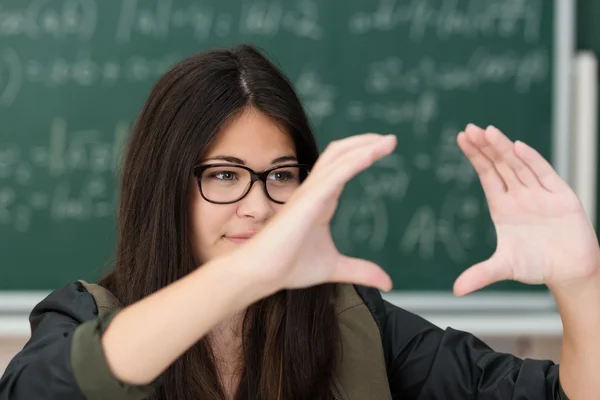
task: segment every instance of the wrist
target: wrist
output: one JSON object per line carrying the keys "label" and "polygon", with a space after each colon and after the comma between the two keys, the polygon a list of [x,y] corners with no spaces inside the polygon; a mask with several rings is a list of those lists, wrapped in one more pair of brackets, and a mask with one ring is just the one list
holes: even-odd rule
{"label": "wrist", "polygon": [[600,271],[588,276],[584,279],[579,279],[548,286],[556,302],[558,310],[560,314],[563,325],[563,332],[565,339],[579,336],[588,332],[596,332],[600,325],[600,310],[597,305],[600,304]]}
{"label": "wrist", "polygon": [[260,268],[244,260],[240,260],[235,253],[234,254],[209,261],[196,270],[199,279],[211,278],[218,282],[221,290],[232,295],[227,297],[231,300],[233,311],[240,310],[261,299],[277,291],[274,282],[270,282],[266,279],[261,277]]}
{"label": "wrist", "polygon": [[577,296],[590,291],[594,292],[598,289],[600,292],[600,265],[596,266],[590,267],[589,272],[582,277],[566,280],[561,282],[549,283],[547,285],[551,293],[556,297],[558,296],[565,297]]}

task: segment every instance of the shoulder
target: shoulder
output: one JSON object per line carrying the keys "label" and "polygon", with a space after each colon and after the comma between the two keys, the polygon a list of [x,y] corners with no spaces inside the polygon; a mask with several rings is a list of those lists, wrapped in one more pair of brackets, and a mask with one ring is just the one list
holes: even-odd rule
{"label": "shoulder", "polygon": [[377,324],[383,337],[385,331],[390,330],[390,324],[401,324],[404,331],[409,331],[413,333],[433,330],[441,332],[442,330],[422,317],[418,315],[389,302],[383,298],[379,290],[373,288],[357,285],[347,285],[351,287],[345,290],[351,290],[355,293],[353,297],[353,301],[359,301],[366,307]]}
{"label": "shoulder", "polygon": [[341,310],[353,307],[362,307],[368,311],[368,316],[377,328],[383,349],[386,367],[390,369],[391,365],[405,349],[410,348],[412,343],[420,343],[431,352],[435,351],[445,331],[422,317],[398,306],[392,304],[383,298],[379,290],[373,288],[357,285],[343,285],[338,298],[342,299],[337,307]]}
{"label": "shoulder", "polygon": [[89,294],[93,297],[95,304],[98,309],[98,312],[101,316],[110,311],[121,306],[121,304],[117,298],[107,289],[97,284],[91,283],[82,280],[76,281],[81,284]]}
{"label": "shoulder", "polygon": [[[336,313],[340,327],[341,341],[344,348],[351,351],[344,352],[344,359],[339,374],[344,387],[352,387],[354,391],[364,389],[353,386],[353,382],[366,382],[353,373],[360,371],[361,376],[369,376],[370,385],[362,385],[371,391],[378,390],[385,386],[391,390],[394,398],[401,394],[413,395],[419,392],[436,351],[444,331],[421,317],[386,301],[377,289],[349,284],[340,284],[338,288],[335,306]],[[379,398],[391,398],[385,393],[379,393]],[[363,397],[368,398],[369,393]]]}
{"label": "shoulder", "polygon": [[367,398],[390,399],[385,359],[380,330],[367,304],[359,294],[353,285],[341,284],[337,286],[337,295],[335,301],[335,309],[340,335],[340,362],[336,372],[336,380],[345,393],[352,393],[352,398]]}
{"label": "shoulder", "polygon": [[364,340],[356,341],[352,344],[353,348],[364,346],[369,342],[369,346],[380,345],[381,341],[380,331],[369,309],[362,298],[358,294],[353,285],[347,284],[339,284],[337,290],[334,308],[341,335],[354,338],[360,336]]}
{"label": "shoulder", "polygon": [[96,284],[91,284],[81,280],[77,280],[68,283],[54,290],[45,298],[36,305],[32,310],[29,317],[32,330],[34,330],[44,321],[48,321],[49,317],[56,317],[50,320],[60,320],[69,319],[76,323],[81,323],[96,318],[99,314],[103,314],[106,310],[114,308],[118,305],[116,298],[106,289]]}

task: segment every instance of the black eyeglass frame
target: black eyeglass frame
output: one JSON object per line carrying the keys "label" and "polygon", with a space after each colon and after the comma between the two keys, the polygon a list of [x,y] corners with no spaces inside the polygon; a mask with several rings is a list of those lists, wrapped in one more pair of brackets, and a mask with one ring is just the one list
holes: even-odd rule
{"label": "black eyeglass frame", "polygon": [[[242,165],[226,163],[214,163],[212,164],[208,164],[198,165],[193,167],[193,174],[197,182],[198,188],[202,197],[207,201],[214,204],[233,204],[243,199],[251,190],[255,182],[260,181],[262,184],[263,190],[268,199],[273,202],[279,204],[286,204],[272,198],[267,189],[267,178],[274,170],[293,167],[306,169],[306,177],[310,172],[310,166],[303,164],[296,164],[278,165],[265,170],[261,172],[257,172],[246,166]],[[240,197],[235,200],[226,202],[219,202],[208,199],[203,192],[201,182],[203,171],[215,167],[232,167],[244,169],[250,173],[251,179],[244,193]]]}

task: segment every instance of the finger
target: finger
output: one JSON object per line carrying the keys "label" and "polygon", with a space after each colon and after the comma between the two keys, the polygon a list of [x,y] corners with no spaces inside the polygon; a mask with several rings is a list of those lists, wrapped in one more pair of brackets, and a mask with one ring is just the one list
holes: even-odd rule
{"label": "finger", "polygon": [[496,171],[504,183],[507,190],[518,187],[520,183],[514,172],[493,150],[493,149],[485,137],[485,130],[472,124],[468,124],[465,131],[470,141],[492,162]]}
{"label": "finger", "polygon": [[389,135],[382,138],[378,141],[370,145],[350,151],[337,159],[335,163],[332,163],[325,173],[329,184],[336,188],[341,189],[348,181],[359,173],[365,170],[371,166],[378,160],[392,153],[396,147],[397,139],[394,135]]}
{"label": "finger", "polygon": [[342,255],[336,264],[328,281],[335,282],[357,284],[377,288],[385,292],[391,291],[392,286],[392,281],[390,277],[381,267],[374,263],[363,259],[344,256]]}
{"label": "finger", "polygon": [[549,162],[534,149],[525,143],[520,141],[515,141],[515,153],[533,172],[543,187],[549,191],[561,191],[570,190],[568,185],[556,172]]}
{"label": "finger", "polygon": [[505,184],[497,172],[491,160],[480,151],[478,147],[471,143],[467,136],[464,132],[460,132],[457,138],[457,143],[476,171],[480,179],[484,191],[488,200],[499,193],[502,193],[506,191]]}
{"label": "finger", "polygon": [[321,164],[321,168],[316,168],[311,172],[306,180],[302,183],[301,187],[287,203],[293,202],[297,199],[303,197],[306,192],[311,193],[312,201],[308,203],[313,204],[321,202],[337,202],[346,183],[354,176],[366,169],[379,159],[393,152],[397,142],[395,135],[380,136],[378,140],[368,146],[362,146],[344,154],[328,164]]}
{"label": "finger", "polygon": [[376,141],[367,146],[362,146],[349,151],[338,157],[333,161],[312,172],[304,183],[304,189],[313,193],[315,201],[326,201],[337,200],[341,194],[346,183],[353,177],[370,166],[376,161],[393,152],[397,142],[395,135],[382,136]]}
{"label": "finger", "polygon": [[494,154],[511,168],[518,179],[524,186],[531,188],[538,187],[541,185],[535,174],[533,172],[516,154],[514,148],[514,143],[496,127],[490,126],[485,130],[485,140],[489,143]]}
{"label": "finger", "polygon": [[315,164],[314,170],[321,168],[349,151],[366,146],[368,146],[380,140],[384,135],[373,133],[364,133],[366,134],[355,135],[342,139],[330,142]]}
{"label": "finger", "polygon": [[456,296],[463,296],[483,288],[494,283],[506,280],[512,279],[509,270],[497,264],[493,258],[487,260],[472,266],[463,272],[456,280],[454,284],[453,291]]}

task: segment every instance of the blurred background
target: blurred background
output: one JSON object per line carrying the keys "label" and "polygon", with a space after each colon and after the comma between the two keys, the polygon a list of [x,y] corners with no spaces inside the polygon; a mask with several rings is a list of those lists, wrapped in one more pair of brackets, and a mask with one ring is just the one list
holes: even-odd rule
{"label": "blurred background", "polygon": [[332,226],[334,238],[342,252],[376,261],[388,271],[394,280],[394,290],[387,299],[438,324],[475,333],[495,348],[522,356],[559,360],[562,326],[553,300],[544,286],[526,286],[511,282],[500,283],[460,300],[451,294],[453,281],[465,268],[491,255],[495,247],[494,230],[477,176],[454,142],[456,134],[468,123],[497,126],[513,139],[523,140],[545,155],[581,197],[593,223],[597,225],[597,104],[600,2],[593,0],[259,0],[0,0],[0,373],[29,337],[28,312],[52,290],[78,278],[92,281],[111,268],[115,250],[115,214],[119,182],[119,166],[130,127],[155,81],[170,65],[195,52],[244,43],[257,45],[282,68],[295,86],[309,114],[321,149],[331,140],[367,131],[397,134],[399,142],[396,152],[353,180],[345,190]]}

